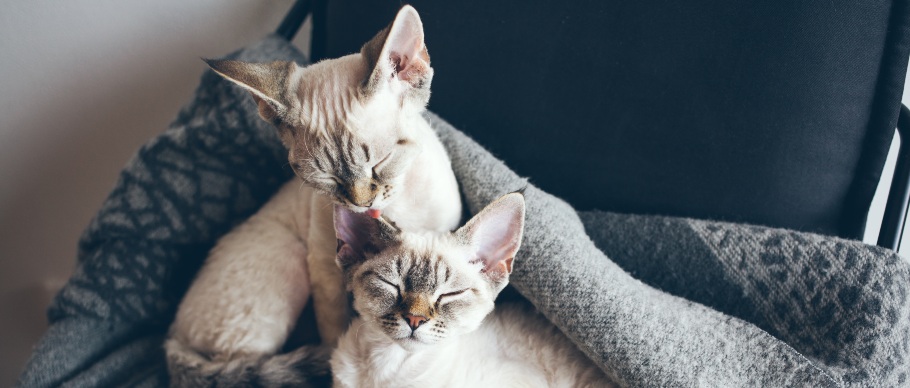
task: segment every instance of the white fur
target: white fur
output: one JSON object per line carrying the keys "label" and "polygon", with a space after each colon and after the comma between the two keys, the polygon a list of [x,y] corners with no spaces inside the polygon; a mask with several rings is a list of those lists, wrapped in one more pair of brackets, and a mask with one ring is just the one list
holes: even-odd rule
{"label": "white fur", "polygon": [[[341,272],[335,262],[336,240],[333,223],[333,200],[296,179],[287,183],[255,215],[222,238],[211,252],[181,304],[169,336],[188,348],[218,360],[226,360],[241,356],[258,356],[275,354],[285,342],[312,291],[319,333],[325,344],[334,344],[348,325],[350,318]],[[361,87],[370,72],[362,55],[358,53],[293,70],[291,79],[300,103],[298,111],[302,129],[329,137],[329,131],[349,130],[370,144],[394,143],[401,135],[421,150],[394,186],[394,194],[387,199],[378,198],[371,204],[404,230],[448,231],[457,226],[462,211],[457,183],[444,147],[421,114],[425,102],[415,102],[403,95],[405,91],[399,82],[364,98]],[[289,160],[294,161],[309,150],[301,138],[284,130],[282,140],[289,149]],[[355,212],[367,210],[348,204]]]}
{"label": "white fur", "polygon": [[405,348],[384,333],[358,318],[339,342],[339,347],[332,355],[332,367],[336,387],[564,387],[613,387],[605,375],[547,320],[529,307],[512,304],[499,307],[474,332],[436,344]]}
{"label": "white fur", "polygon": [[[407,84],[390,75],[368,99],[358,98],[363,79],[373,70],[363,66],[365,62],[361,54],[353,54],[328,62],[322,62],[311,67],[306,75],[332,81],[313,83],[334,86],[319,91],[309,88],[301,88],[299,92],[304,106],[313,106],[302,119],[306,127],[321,128],[342,118],[347,127],[370,143],[381,144],[390,135],[381,128],[399,128],[402,136],[419,145],[420,151],[407,173],[395,184],[397,193],[387,203],[378,198],[371,207],[378,208],[401,229],[411,231],[424,230],[444,232],[456,228],[461,214],[461,203],[457,185],[446,151],[427,122],[421,115],[425,108],[422,102],[411,101],[407,96]],[[347,327],[350,315],[340,270],[335,263],[336,240],[332,220],[332,202],[327,198],[315,196],[312,207],[313,225],[308,239],[311,243],[311,250],[307,260],[313,280],[312,285],[314,304],[320,336],[326,344],[334,344]],[[419,46],[423,45],[422,24],[413,8],[404,7],[396,18],[390,37],[395,38],[402,25],[419,33]],[[380,60],[377,65],[384,71],[390,71],[388,61]],[[391,45],[386,43],[382,55],[388,56]],[[320,101],[333,101],[321,107]],[[367,209],[351,206],[358,212]]]}
{"label": "white fur", "polygon": [[[552,324],[527,304],[508,304],[495,310],[493,300],[507,283],[512,261],[520,246],[523,232],[525,202],[521,194],[511,193],[493,202],[456,231],[448,233],[393,231],[381,222],[340,209],[336,210],[336,229],[343,244],[339,252],[359,316],[340,340],[331,362],[336,387],[601,387],[612,386],[602,371],[588,359]],[[424,319],[415,327],[414,316]]]}
{"label": "white fur", "polygon": [[274,353],[281,347],[309,296],[309,272],[303,260],[308,250],[304,239],[310,226],[309,219],[312,190],[300,187],[300,183],[292,182],[282,187],[279,192],[254,215],[222,238],[215,247],[184,298],[171,329],[171,337],[202,353],[227,358],[237,355]]}
{"label": "white fur", "polygon": [[[285,184],[275,196],[256,214],[222,238],[210,254],[180,306],[171,334],[202,352],[213,354],[272,354],[282,345],[310,294],[310,274],[320,280],[313,282],[313,289],[321,338],[330,343],[338,338],[347,326],[346,296],[340,271],[335,262],[336,239],[332,219],[332,201],[323,195],[315,193],[295,179]],[[423,150],[413,162],[394,200],[385,206],[382,213],[403,229],[445,231],[457,226],[461,211],[458,189],[445,150],[425,120],[418,113],[404,119]]]}

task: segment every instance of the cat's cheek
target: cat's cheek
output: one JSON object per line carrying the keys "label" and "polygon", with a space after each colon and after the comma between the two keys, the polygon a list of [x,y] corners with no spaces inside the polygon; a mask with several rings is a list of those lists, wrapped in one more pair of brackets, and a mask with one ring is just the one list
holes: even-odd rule
{"label": "cat's cheek", "polygon": [[354,299],[354,309],[361,315],[367,317],[373,317],[382,316],[385,310],[371,299],[365,295],[356,295]]}
{"label": "cat's cheek", "polygon": [[397,301],[397,296],[383,289],[377,287],[372,290],[360,289],[355,292],[354,303],[354,308],[362,315],[377,317],[385,316],[395,309]]}
{"label": "cat's cheek", "polygon": [[373,202],[373,208],[377,208],[381,209],[386,207],[393,202],[394,198],[391,191],[382,191],[378,193]]}
{"label": "cat's cheek", "polygon": [[470,332],[476,330],[493,309],[494,305],[492,301],[477,302],[463,309],[459,315],[459,321],[463,333]]}
{"label": "cat's cheek", "polygon": [[438,308],[442,316],[450,316],[457,317],[462,315],[466,311],[473,309],[475,304],[477,303],[476,298],[468,296],[466,297],[462,297],[454,300],[450,300],[445,303],[440,305]]}
{"label": "cat's cheek", "polygon": [[465,314],[470,311],[469,304],[462,301],[453,301],[440,306],[438,310],[438,320],[445,325],[447,336],[457,335],[463,332],[466,322],[471,320],[470,314]]}
{"label": "cat's cheek", "polygon": [[305,179],[302,177],[306,176],[298,174],[298,177],[302,180],[304,184],[312,188],[315,192],[324,196],[330,198],[335,202],[338,202],[337,197],[336,189],[335,185],[326,184],[324,182]]}

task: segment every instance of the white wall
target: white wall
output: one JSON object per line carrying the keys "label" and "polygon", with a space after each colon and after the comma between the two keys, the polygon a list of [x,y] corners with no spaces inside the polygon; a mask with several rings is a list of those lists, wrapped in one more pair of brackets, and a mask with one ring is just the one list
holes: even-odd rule
{"label": "white wall", "polygon": [[[117,1],[109,0],[29,1],[15,0],[0,2],[0,150],[0,235],[0,386],[10,386],[17,376],[32,345],[45,328],[44,311],[52,293],[73,269],[78,237],[112,187],[122,166],[144,141],[165,129],[181,105],[188,101],[205,66],[199,58],[218,56],[255,41],[275,29],[293,0],[269,1],[211,0]],[[308,32],[302,31],[295,43],[308,43]]]}
{"label": "white wall", "polygon": [[[44,329],[44,309],[51,295],[73,269],[77,238],[114,183],[120,169],[143,142],[164,129],[180,107],[188,100],[204,67],[199,58],[217,56],[254,41],[276,27],[292,0],[261,2],[235,0],[155,1],[71,0],[67,1],[13,0],[0,3],[0,183],[0,280],[0,386],[10,386],[18,373],[31,346]],[[885,198],[877,198],[866,241],[874,242]],[[303,47],[309,37],[304,29],[295,42]],[[910,102],[910,93],[904,92],[904,102]]]}

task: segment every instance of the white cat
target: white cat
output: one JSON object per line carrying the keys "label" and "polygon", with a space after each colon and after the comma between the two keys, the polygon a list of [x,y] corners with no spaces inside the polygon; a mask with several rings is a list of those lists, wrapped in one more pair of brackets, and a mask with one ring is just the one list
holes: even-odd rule
{"label": "white cat", "polygon": [[402,232],[386,222],[336,208],[335,222],[337,237],[342,241],[337,260],[344,272],[348,288],[353,292],[355,309],[360,314],[340,341],[331,362],[336,387],[607,387],[614,386],[602,371],[587,358],[554,326],[530,306],[521,304],[500,305],[491,315],[495,298],[508,282],[513,260],[521,242],[524,218],[524,197],[514,192],[498,199],[454,233],[420,233]]}
{"label": "white cat", "polygon": [[175,385],[246,384],[276,385],[305,383],[307,374],[324,374],[324,370],[313,370],[312,363],[326,355],[304,348],[288,354],[276,355],[286,340],[312,290],[319,332],[325,344],[333,345],[349,323],[347,298],[335,259],[337,243],[333,227],[333,203],[372,216],[384,215],[406,230],[448,231],[456,228],[462,211],[458,188],[445,149],[421,114],[427,104],[432,76],[421,20],[414,8],[403,6],[392,24],[363,46],[361,52],[302,68],[289,61],[258,64],[224,60],[207,62],[218,73],[252,92],[262,117],[276,126],[289,153],[288,160],[301,181],[288,182],[261,210],[218,241],[180,306],[166,346],[172,381]]}

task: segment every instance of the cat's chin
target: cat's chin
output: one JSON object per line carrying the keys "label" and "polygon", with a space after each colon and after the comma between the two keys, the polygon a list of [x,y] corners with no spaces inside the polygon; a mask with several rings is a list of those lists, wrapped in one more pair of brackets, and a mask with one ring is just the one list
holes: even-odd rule
{"label": "cat's chin", "polygon": [[367,207],[363,207],[354,205],[347,203],[340,204],[353,212],[358,214],[363,213],[370,211],[378,211],[381,213],[385,205]]}
{"label": "cat's chin", "polygon": [[351,211],[355,213],[360,214],[365,213],[368,209],[369,208],[355,206],[349,205],[347,205],[347,208]]}
{"label": "cat's chin", "polygon": [[415,350],[438,344],[440,341],[437,339],[429,339],[419,335],[415,336],[407,335],[409,336],[398,336],[389,334],[389,336],[393,341],[395,343],[407,350]]}
{"label": "cat's chin", "polygon": [[403,348],[411,351],[421,349],[433,345],[433,343],[430,343],[415,337],[405,337],[401,338],[395,339],[395,343],[399,344]]}

